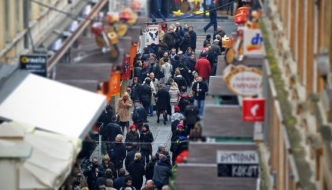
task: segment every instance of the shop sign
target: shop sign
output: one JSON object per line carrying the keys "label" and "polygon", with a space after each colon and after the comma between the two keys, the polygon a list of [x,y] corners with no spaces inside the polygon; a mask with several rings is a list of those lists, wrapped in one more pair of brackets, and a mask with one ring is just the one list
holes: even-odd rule
{"label": "shop sign", "polygon": [[224,71],[224,79],[227,86],[230,90],[231,91],[238,96],[249,97],[255,96],[259,94],[262,88],[262,71],[256,68],[251,68],[243,66],[239,66],[235,67],[236,66],[229,65]]}
{"label": "shop sign", "polygon": [[42,77],[47,77],[47,59],[48,59],[47,55],[38,55],[34,54],[36,55],[21,55],[20,58],[20,67],[21,69],[26,70],[37,75],[44,76]]}
{"label": "shop sign", "polygon": [[259,158],[257,152],[253,151],[217,151],[217,159],[218,173],[218,177],[222,177],[251,178],[257,178],[259,175]]}
{"label": "shop sign", "polygon": [[159,45],[159,25],[151,25],[147,26],[145,34],[146,36],[146,45],[151,45],[153,42],[155,45]]}
{"label": "shop sign", "polygon": [[261,98],[244,98],[242,104],[242,120],[245,122],[263,122],[265,118],[264,119],[265,113],[265,99]]}
{"label": "shop sign", "polygon": [[265,52],[263,46],[263,39],[262,34],[260,29],[247,29],[243,30],[243,39],[244,55],[247,56],[253,55],[254,56],[261,56],[265,55]]}

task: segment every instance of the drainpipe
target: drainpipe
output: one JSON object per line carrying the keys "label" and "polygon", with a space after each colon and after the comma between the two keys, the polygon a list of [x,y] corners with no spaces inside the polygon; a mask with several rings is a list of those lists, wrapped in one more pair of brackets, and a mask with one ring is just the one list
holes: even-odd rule
{"label": "drainpipe", "polygon": [[23,0],[23,9],[24,7],[23,13],[24,21],[23,19],[24,23],[24,27],[26,31],[24,37],[24,47],[25,49],[29,49],[30,48],[29,41],[29,34],[30,30],[29,25],[29,3],[32,3],[28,0]]}

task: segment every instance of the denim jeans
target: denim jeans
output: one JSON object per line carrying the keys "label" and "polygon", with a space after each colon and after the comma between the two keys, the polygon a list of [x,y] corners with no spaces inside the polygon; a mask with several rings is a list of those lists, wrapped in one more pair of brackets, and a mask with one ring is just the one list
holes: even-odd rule
{"label": "denim jeans", "polygon": [[150,105],[149,109],[149,113],[148,113],[151,117],[153,114],[153,105]]}
{"label": "denim jeans", "polygon": [[199,110],[199,116],[203,116],[204,106],[205,100],[194,100],[194,106],[195,104],[198,108]]}

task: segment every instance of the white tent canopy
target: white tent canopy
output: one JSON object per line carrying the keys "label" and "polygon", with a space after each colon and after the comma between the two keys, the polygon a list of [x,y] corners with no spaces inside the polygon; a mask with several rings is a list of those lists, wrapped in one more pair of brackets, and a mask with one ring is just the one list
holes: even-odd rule
{"label": "white tent canopy", "polygon": [[[14,143],[18,145],[30,145],[32,148],[32,152],[30,157],[24,160],[22,160],[19,166],[19,178],[11,180],[17,180],[19,185],[18,184],[20,190],[34,190],[32,189],[45,190],[58,189],[65,180],[71,171],[72,165],[76,158],[81,146],[81,140],[77,138],[66,137],[66,136],[43,131],[21,123],[14,122],[4,123],[0,125],[0,143],[1,147],[8,147],[0,150],[0,156],[1,152],[8,151],[9,146],[7,145]],[[2,185],[0,183],[0,189],[3,189]],[[1,172],[5,174],[7,172]]]}
{"label": "white tent canopy", "polygon": [[0,104],[0,117],[6,118],[10,120],[18,121],[36,126],[40,129],[57,133],[76,138],[85,138],[93,125],[106,105],[106,100],[104,96],[54,81],[32,74],[28,74],[26,77],[21,79],[22,80],[4,100]]}

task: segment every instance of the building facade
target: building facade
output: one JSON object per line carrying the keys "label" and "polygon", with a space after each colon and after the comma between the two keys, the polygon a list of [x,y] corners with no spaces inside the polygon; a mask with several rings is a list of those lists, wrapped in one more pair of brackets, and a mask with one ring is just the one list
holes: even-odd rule
{"label": "building facade", "polygon": [[[65,0],[40,0],[36,1],[32,0],[0,0],[0,63],[18,63],[17,59],[20,54],[31,50],[32,44],[37,47],[43,41],[47,40],[52,33],[68,16],[68,15],[59,12],[58,10],[72,14],[74,14],[75,10],[81,8],[80,4],[88,5],[89,1],[85,1],[73,0],[69,1]],[[27,34],[29,26],[31,35]]]}
{"label": "building facade", "polygon": [[332,101],[331,81],[332,39],[332,2],[328,0],[263,0],[263,5],[266,18],[262,19],[261,26],[264,36],[267,59],[265,66],[264,89],[264,96],[267,102],[265,128],[265,140],[260,146],[262,161],[263,177],[261,185],[265,189],[290,190],[296,189],[325,190],[332,189],[331,163],[332,159],[331,132],[332,127],[331,123],[332,119],[331,105]]}

